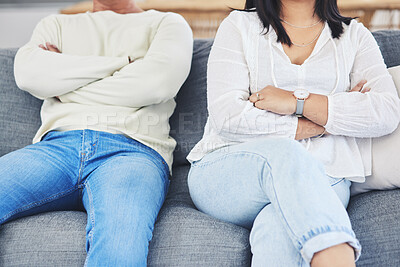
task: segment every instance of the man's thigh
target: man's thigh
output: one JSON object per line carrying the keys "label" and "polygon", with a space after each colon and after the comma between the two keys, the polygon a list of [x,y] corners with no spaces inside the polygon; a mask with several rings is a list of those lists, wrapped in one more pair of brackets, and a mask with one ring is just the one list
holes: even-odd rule
{"label": "man's thigh", "polygon": [[125,215],[133,212],[137,209],[153,210],[156,215],[159,209],[164,201],[169,185],[169,175],[162,167],[158,166],[155,162],[142,157],[124,155],[111,158],[97,168],[89,175],[84,183],[83,200],[85,207],[88,212],[93,207],[96,212],[101,210],[103,214],[108,214],[112,215],[111,219]]}
{"label": "man's thigh", "polygon": [[[45,211],[49,209],[58,209],[54,206],[60,206],[67,207],[65,201],[77,191],[77,170],[78,166],[71,166],[73,159],[68,149],[65,149],[55,141],[41,141],[41,142],[33,144],[0,157],[0,224],[16,218],[38,212]],[[58,204],[54,203],[58,200]]]}
{"label": "man's thigh", "polygon": [[87,249],[88,253],[87,264],[94,266],[104,262],[111,266],[140,266],[145,265],[148,251],[148,244],[152,237],[152,233],[157,216],[165,198],[169,185],[168,172],[153,161],[142,157],[135,157],[133,152],[132,156],[115,156],[100,166],[90,174],[84,184],[83,195],[83,203],[88,214],[87,231]]}

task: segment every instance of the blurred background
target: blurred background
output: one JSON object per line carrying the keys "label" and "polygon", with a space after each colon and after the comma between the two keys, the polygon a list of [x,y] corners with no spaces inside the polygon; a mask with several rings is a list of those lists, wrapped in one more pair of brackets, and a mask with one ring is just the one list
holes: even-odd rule
{"label": "blurred background", "polygon": [[[40,19],[48,15],[57,13],[72,14],[89,11],[92,9],[91,2],[84,2],[77,0],[0,0],[0,48],[20,47],[28,41],[35,26]],[[137,2],[144,9],[154,9],[162,11],[170,11],[178,13],[184,16],[193,29],[195,38],[213,38],[221,20],[230,12],[229,7],[239,8],[243,8],[245,0],[143,0]],[[399,29],[400,19],[400,0],[338,0],[339,7],[344,15],[355,16],[359,17],[361,22],[372,31],[383,29]]]}

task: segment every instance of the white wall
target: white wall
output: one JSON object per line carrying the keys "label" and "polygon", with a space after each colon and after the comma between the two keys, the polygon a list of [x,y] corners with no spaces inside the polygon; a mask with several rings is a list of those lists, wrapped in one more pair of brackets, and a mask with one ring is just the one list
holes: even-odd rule
{"label": "white wall", "polygon": [[61,8],[71,5],[71,3],[60,3],[56,4],[35,4],[23,6],[19,5],[0,5],[0,48],[20,47],[29,41],[31,35],[34,28],[40,19],[48,15],[58,13]]}
{"label": "white wall", "polygon": [[[51,14],[58,13],[60,9],[64,8],[72,4],[67,2],[66,3],[44,4],[30,4],[22,6],[20,5],[0,4],[0,48],[20,47],[29,41],[30,37],[35,26],[41,18]],[[387,28],[384,26],[393,23],[398,25],[400,17],[399,12],[395,12],[379,11],[373,19],[373,25],[372,30]]]}

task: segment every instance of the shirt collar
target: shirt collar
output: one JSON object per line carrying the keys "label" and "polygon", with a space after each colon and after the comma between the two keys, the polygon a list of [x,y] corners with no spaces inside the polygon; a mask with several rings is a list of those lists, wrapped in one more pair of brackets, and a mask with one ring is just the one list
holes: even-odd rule
{"label": "shirt collar", "polygon": [[[330,28],[327,22],[324,22],[324,27],[319,37],[311,55],[308,57],[310,58],[319,52],[332,37],[332,33]],[[274,30],[272,26],[271,25],[268,32],[265,36],[265,38],[271,38],[271,44],[276,47],[284,53],[283,48],[280,42],[276,41],[278,37],[276,31]]]}

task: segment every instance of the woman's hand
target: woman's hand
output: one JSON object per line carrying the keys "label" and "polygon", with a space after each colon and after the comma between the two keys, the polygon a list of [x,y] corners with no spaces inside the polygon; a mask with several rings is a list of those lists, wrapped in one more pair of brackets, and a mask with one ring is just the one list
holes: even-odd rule
{"label": "woman's hand", "polygon": [[295,113],[296,109],[297,102],[295,97],[293,96],[293,92],[284,90],[273,86],[268,86],[256,93],[251,95],[249,99],[254,105],[256,107],[260,109],[266,110],[278,114],[285,115],[289,115]]}
{"label": "woman's hand", "polygon": [[[277,114],[284,115],[290,115],[295,113],[297,104],[296,98],[293,96],[293,92],[285,90],[272,86],[268,86],[258,92],[251,95],[249,101],[253,103],[254,106],[260,109],[272,112]],[[353,88],[349,92],[355,92],[366,93],[372,89],[364,86],[367,82],[366,80],[362,80]],[[314,114],[319,114],[319,111]],[[311,96],[314,94],[310,94],[310,98]],[[314,121],[312,117],[310,119]]]}
{"label": "woman's hand", "polygon": [[364,85],[368,82],[365,80],[363,80],[359,82],[354,88],[347,92],[358,92],[365,93],[370,91],[372,89],[368,87],[364,88]]}

